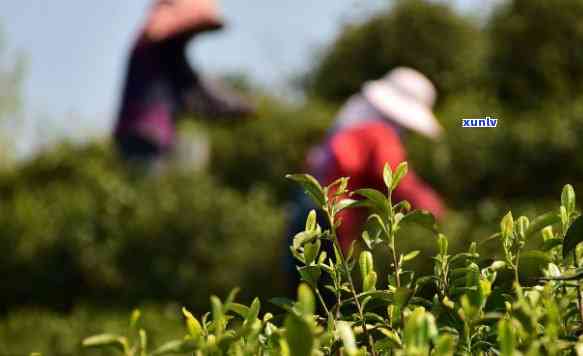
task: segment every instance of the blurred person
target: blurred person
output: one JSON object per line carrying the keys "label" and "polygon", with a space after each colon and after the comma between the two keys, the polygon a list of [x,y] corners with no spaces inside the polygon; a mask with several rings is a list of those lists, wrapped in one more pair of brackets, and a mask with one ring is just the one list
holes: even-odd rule
{"label": "blurred person", "polygon": [[[394,171],[399,163],[407,160],[407,154],[402,142],[402,132],[407,129],[435,140],[442,134],[442,129],[432,111],[437,95],[435,87],[425,75],[411,68],[400,67],[393,70],[381,79],[365,83],[361,91],[350,98],[341,110],[323,143],[310,151],[307,158],[308,171],[325,186],[342,177],[350,177],[348,189],[372,188],[385,192],[387,191],[383,178],[383,168],[387,162]],[[393,194],[393,202],[408,200],[414,208],[428,210],[439,219],[444,215],[444,206],[439,195],[409,168],[408,173]],[[354,240],[360,238],[360,233],[367,215],[363,209],[349,209],[340,213],[342,224],[338,230],[338,236],[342,249],[346,252]],[[304,229],[306,217],[310,209],[315,208],[304,192],[295,204],[291,225],[291,237]],[[286,267],[297,279],[297,272],[291,263]],[[332,246],[325,246],[329,251]]]}
{"label": "blurred person", "polygon": [[[220,83],[203,78],[188,62],[186,54],[186,46],[196,35],[221,29],[224,25],[215,0],[158,0],[154,2],[144,26],[133,48],[130,56],[121,105],[114,131],[115,143],[123,158],[131,163],[147,169],[158,168],[175,149],[176,143],[176,123],[179,117],[186,113],[193,113],[208,118],[222,118],[245,117],[253,112],[251,105],[242,98]],[[207,153],[203,152],[200,156],[204,157]],[[205,145],[204,139],[200,144]]]}

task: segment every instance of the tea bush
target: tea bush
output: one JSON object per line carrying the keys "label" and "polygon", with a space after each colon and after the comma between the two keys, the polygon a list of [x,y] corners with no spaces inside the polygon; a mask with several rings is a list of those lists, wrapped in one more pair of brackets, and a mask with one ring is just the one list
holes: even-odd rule
{"label": "tea bush", "polygon": [[513,0],[502,3],[495,12],[488,27],[492,50],[489,56],[491,79],[499,97],[509,105],[525,108],[540,107],[548,100],[568,101],[578,96],[582,89],[583,69],[581,58],[583,58],[583,31],[578,20],[583,14],[583,1],[577,0],[570,1],[552,0]]}
{"label": "tea bush", "polygon": [[[383,173],[387,193],[371,189],[347,190],[348,178],[342,178],[324,188],[310,175],[287,176],[301,185],[326,218],[319,222],[315,210],[308,215],[305,230],[297,234],[290,249],[299,264],[297,268],[303,282],[299,287],[297,301],[279,298],[270,300],[282,309],[281,315],[260,314],[261,303],[257,298],[248,306],[235,302],[236,289],[224,301],[211,296],[211,311],[198,318],[183,307],[185,330],[174,340],[151,349],[146,330],[139,326],[139,313],[132,313],[128,334],[101,334],[85,338],[84,347],[116,350],[124,356],[179,354],[204,355],[430,355],[510,355],[527,354],[563,355],[582,354],[583,342],[579,337],[583,322],[583,311],[580,281],[583,277],[579,245],[583,240],[583,221],[576,207],[574,190],[569,184],[563,188],[560,207],[533,219],[522,216],[515,218],[510,211],[502,218],[498,230],[487,239],[498,243],[498,253],[495,259],[481,259],[478,243],[472,243],[467,252],[451,254],[446,236],[438,232],[435,220],[428,212],[413,210],[407,201],[392,202],[392,192],[407,173],[407,163],[401,163],[394,171],[387,165]],[[421,251],[406,251],[401,248],[401,227],[414,223],[434,232],[437,252],[433,259],[434,271],[428,275],[418,275],[409,267],[412,260],[419,257]],[[367,208],[371,213],[362,235],[363,248],[342,251],[336,234],[342,210]],[[377,264],[370,250],[381,244],[389,249],[391,274],[387,280],[377,278]],[[353,278],[353,271],[360,274],[358,282]],[[534,242],[538,248],[527,247]],[[331,249],[323,248],[330,242]]]}
{"label": "tea bush", "polygon": [[[264,289],[261,283],[252,283],[255,274],[265,280],[280,280],[279,268],[284,236],[284,210],[290,188],[282,177],[287,169],[303,170],[303,158],[310,147],[322,139],[333,115],[333,107],[316,103],[297,108],[266,99],[261,105],[257,120],[234,126],[212,124],[196,128],[209,132],[212,144],[211,176],[174,173],[158,181],[140,181],[132,178],[105,143],[79,147],[65,146],[0,174],[0,246],[13,252],[0,267],[3,280],[2,306],[7,309],[13,304],[38,304],[66,310],[77,300],[128,305],[145,300],[198,300],[197,310],[206,303],[207,296],[193,297],[198,289],[217,293],[244,282],[248,294],[272,295],[275,291]],[[551,194],[567,182],[581,182],[583,167],[579,158],[580,100],[567,107],[550,107],[548,111],[520,116],[520,120],[505,120],[506,114],[500,114],[505,130],[461,130],[458,118],[469,112],[499,105],[478,95],[469,94],[445,102],[439,113],[448,129],[445,140],[436,144],[412,137],[406,137],[410,156],[417,170],[441,191],[451,210],[446,219],[445,231],[451,238],[452,250],[458,251],[471,241],[481,238],[491,230],[494,217],[511,207],[535,213],[551,205]],[[407,246],[431,254],[435,248],[428,238],[407,242]],[[255,254],[254,241],[262,241],[264,264],[249,264]],[[231,216],[256,240],[247,239],[234,228]],[[415,269],[429,271],[432,264],[421,259],[415,262]],[[221,267],[227,257],[237,266],[235,274]],[[530,166],[544,173],[544,179],[535,179]],[[169,270],[177,276],[174,282],[165,277]],[[154,273],[142,273],[144,264]]]}
{"label": "tea bush", "polygon": [[[0,175],[0,250],[7,251],[0,266],[2,310],[22,304],[43,305],[66,310],[80,300],[105,305],[125,305],[148,300],[191,300],[195,308],[205,303],[211,291],[225,291],[238,284],[257,286],[256,292],[270,293],[264,287],[274,272],[263,266],[276,265],[281,251],[279,237],[283,228],[283,214],[263,190],[256,189],[246,195],[219,185],[214,179],[206,175],[175,172],[159,178],[133,178],[105,145],[95,145],[83,148],[65,147],[61,150],[43,154],[34,160]],[[262,253],[257,254],[257,246],[261,246]],[[276,291],[277,283],[270,283]]]}
{"label": "tea bush", "polygon": [[443,97],[464,91],[469,88],[481,87],[481,73],[485,60],[486,37],[477,24],[476,20],[459,15],[448,4],[419,0],[400,0],[386,10],[359,24],[354,24],[346,27],[339,36],[323,53],[306,80],[307,91],[319,97],[333,101],[341,101],[359,90],[365,81],[382,77],[391,69],[397,66],[410,66],[425,73],[437,86]]}
{"label": "tea bush", "polygon": [[[122,333],[126,331],[128,324],[127,315],[131,313],[131,309],[113,308],[109,307],[99,308],[88,306],[76,306],[68,315],[41,308],[14,309],[4,316],[0,324],[0,355],[25,355],[32,349],[40,352],[44,355],[59,356],[87,356],[110,355],[110,350],[100,350],[82,348],[80,340],[89,335],[101,332],[104,328],[115,333]],[[179,305],[169,304],[167,305],[144,305],[141,310],[143,316],[140,320],[141,326],[147,328],[149,337],[152,343],[160,344],[178,334],[182,331]]]}
{"label": "tea bush", "polygon": [[211,171],[220,181],[239,190],[246,191],[259,185],[265,186],[276,192],[277,198],[281,201],[288,199],[289,187],[282,177],[292,169],[299,171],[305,169],[305,157],[309,148],[321,141],[332,122],[335,108],[317,101],[310,101],[302,105],[290,105],[267,97],[259,99],[257,118],[243,125],[233,125],[228,123],[224,125],[211,124],[206,126],[212,142],[212,154]]}
{"label": "tea bush", "polygon": [[[578,189],[583,179],[583,162],[579,153],[583,148],[579,139],[583,133],[583,101],[581,97],[573,100],[568,104],[547,103],[544,108],[519,111],[508,108],[486,93],[470,92],[447,100],[437,114],[446,128],[444,140],[434,144],[422,138],[411,135],[405,141],[409,149],[409,156],[416,169],[433,184],[447,199],[448,203],[459,209],[473,209],[477,201],[494,198],[507,202],[518,199],[535,204],[540,200],[549,200],[554,193],[569,181]],[[489,130],[469,130],[461,127],[462,118],[482,117],[488,115],[499,119],[498,128]]]}

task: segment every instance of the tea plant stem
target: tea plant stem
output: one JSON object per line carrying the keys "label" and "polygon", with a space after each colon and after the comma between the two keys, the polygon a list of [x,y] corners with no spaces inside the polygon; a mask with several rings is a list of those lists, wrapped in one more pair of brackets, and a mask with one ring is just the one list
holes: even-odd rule
{"label": "tea plant stem", "polygon": [[400,277],[400,272],[399,274],[400,266],[398,256],[395,246],[394,239],[394,235],[392,238],[391,249],[393,252],[393,257],[395,273],[396,282],[397,288],[401,288]]}
{"label": "tea plant stem", "polygon": [[[331,213],[332,209],[326,209],[326,213],[327,215],[334,246],[338,251],[338,255],[340,258],[343,268],[346,273],[350,288],[352,294],[360,316],[363,326],[363,331],[365,336],[368,340],[371,351],[372,356],[377,356],[374,348],[374,341],[372,337],[369,333],[367,329],[366,322],[364,314],[363,309],[359,301],[350,271],[348,264],[344,256],[343,251],[339,242],[336,230],[334,218],[333,214]],[[338,311],[340,308],[340,303],[338,306]]]}
{"label": "tea plant stem", "polygon": [[318,288],[314,288],[314,290],[322,306],[323,307],[327,317],[328,315],[329,317],[330,313],[329,310]]}
{"label": "tea plant stem", "polygon": [[392,191],[393,190],[389,189],[387,196],[389,207],[391,207],[389,210],[388,219],[390,223],[389,230],[390,228],[389,236],[390,242],[390,246],[392,253],[395,272],[395,278],[398,289],[401,285],[400,280],[400,267],[398,255],[396,248],[395,240],[396,238],[395,234],[394,221],[395,221],[394,212],[392,208]]}
{"label": "tea plant stem", "polygon": [[[579,311],[582,325],[583,323],[583,298],[581,290],[580,282],[578,280],[577,283],[577,304]],[[573,252],[573,256],[575,268],[579,268],[579,264],[578,262],[576,248]]]}
{"label": "tea plant stem", "polygon": [[520,250],[518,250],[516,256],[516,260],[514,268],[515,282],[517,286],[520,286],[519,273],[519,268],[520,254]]}

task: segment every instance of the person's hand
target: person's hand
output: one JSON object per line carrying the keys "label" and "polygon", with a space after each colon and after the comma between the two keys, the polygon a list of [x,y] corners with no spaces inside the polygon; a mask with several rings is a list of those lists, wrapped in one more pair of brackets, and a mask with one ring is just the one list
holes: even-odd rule
{"label": "person's hand", "polygon": [[252,104],[250,100],[236,92],[225,84],[218,80],[201,79],[195,88],[189,92],[186,100],[188,109],[207,117],[228,119],[233,118],[253,118],[257,108]]}

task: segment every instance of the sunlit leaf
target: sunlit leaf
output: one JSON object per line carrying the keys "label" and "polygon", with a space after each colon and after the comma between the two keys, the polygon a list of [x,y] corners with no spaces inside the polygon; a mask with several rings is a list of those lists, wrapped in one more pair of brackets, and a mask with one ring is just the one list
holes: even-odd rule
{"label": "sunlit leaf", "polygon": [[291,356],[311,356],[314,343],[314,337],[310,326],[307,321],[293,314],[288,314],[285,320],[284,324],[286,331],[286,338],[290,353]]}
{"label": "sunlit leaf", "polygon": [[318,207],[322,207],[326,204],[326,200],[322,186],[319,183],[313,176],[305,174],[294,174],[292,175],[286,175],[286,179],[287,178],[300,184]]}
{"label": "sunlit leaf", "polygon": [[412,260],[417,257],[420,253],[422,251],[416,250],[406,254],[403,258],[403,262],[407,262]]}
{"label": "sunlit leaf", "polygon": [[126,338],[118,335],[110,334],[102,334],[98,335],[95,335],[87,338],[82,341],[82,346],[95,348],[96,347],[113,347],[119,350],[119,351],[126,352],[129,348],[128,342]]}
{"label": "sunlit leaf", "polygon": [[406,306],[413,295],[414,294],[414,290],[408,288],[400,287],[394,292],[394,297],[393,295],[395,305],[399,308],[401,309]]}
{"label": "sunlit leaf", "polygon": [[401,223],[411,223],[416,224],[429,230],[433,232],[437,232],[437,229],[435,217],[429,212],[424,210],[416,210],[405,215],[405,216],[401,221]]}
{"label": "sunlit leaf", "polygon": [[197,340],[201,337],[203,332],[202,327],[198,321],[193,315],[190,311],[183,307],[182,312],[185,318],[186,322],[187,328],[191,337],[195,340]]}
{"label": "sunlit leaf", "polygon": [[407,162],[401,162],[396,169],[394,174],[393,181],[391,186],[391,190],[395,190],[401,181],[406,175],[408,171],[408,166]]}
{"label": "sunlit leaf", "polygon": [[364,197],[370,204],[370,206],[374,208],[375,211],[383,216],[388,216],[389,207],[388,205],[388,201],[384,194],[377,190],[373,189],[360,189],[356,191],[355,190],[354,194]]}
{"label": "sunlit leaf", "polygon": [[555,224],[561,222],[560,215],[555,212],[550,212],[537,217],[530,224],[525,234],[525,236],[527,239],[531,237],[547,226]]}

